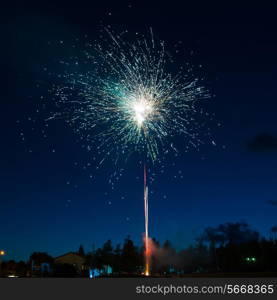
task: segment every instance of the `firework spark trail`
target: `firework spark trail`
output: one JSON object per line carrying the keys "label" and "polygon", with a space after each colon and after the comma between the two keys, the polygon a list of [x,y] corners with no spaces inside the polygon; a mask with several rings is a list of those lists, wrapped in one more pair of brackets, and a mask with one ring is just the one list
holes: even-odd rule
{"label": "firework spark trail", "polygon": [[147,276],[151,275],[150,274],[150,263],[151,253],[149,245],[149,241],[148,222],[148,193],[147,178],[147,174],[146,165],[144,165],[144,204],[145,222],[145,270],[144,274]]}

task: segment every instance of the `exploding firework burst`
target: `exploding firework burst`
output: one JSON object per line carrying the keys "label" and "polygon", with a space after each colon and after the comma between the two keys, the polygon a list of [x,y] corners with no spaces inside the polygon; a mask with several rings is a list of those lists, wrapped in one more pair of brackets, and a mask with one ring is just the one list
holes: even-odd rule
{"label": "exploding firework burst", "polygon": [[204,124],[198,123],[194,115],[199,112],[196,106],[196,102],[201,99],[211,97],[207,91],[193,74],[192,69],[188,64],[177,69],[169,55],[165,50],[164,42],[155,40],[151,29],[149,37],[136,38],[132,43],[123,38],[125,34],[113,35],[110,30],[106,29],[107,38],[102,39],[100,43],[88,44],[90,50],[85,51],[85,60],[74,61],[76,66],[85,65],[89,67],[87,71],[83,68],[76,71],[70,71],[61,76],[62,84],[53,86],[55,111],[49,119],[62,118],[73,128],[83,142],[87,142],[88,150],[92,149],[101,156],[100,165],[108,156],[116,162],[121,156],[127,159],[130,154],[138,152],[144,160],[144,179],[145,247],[145,268],[144,275],[150,275],[151,255],[151,242],[148,231],[148,191],[146,163],[149,159],[153,162],[159,161],[171,150],[177,152],[177,148],[174,143],[174,137],[180,135],[186,136],[187,148],[189,144],[198,147],[201,142],[198,129]]}
{"label": "exploding firework burst", "polygon": [[69,72],[64,75],[67,83],[54,87],[55,96],[55,103],[58,109],[50,118],[62,118],[67,121],[88,145],[95,143],[98,153],[102,155],[101,164],[108,156],[117,161],[122,154],[125,158],[132,153],[137,152],[153,162],[160,158],[160,154],[165,154],[170,149],[177,150],[173,142],[173,137],[179,135],[185,135],[188,142],[196,147],[201,143],[196,129],[199,125],[192,116],[197,112],[196,105],[197,100],[209,97],[209,93],[193,75],[190,68],[181,67],[178,71],[170,72],[173,67],[170,57],[166,54],[164,42],[155,40],[151,30],[149,38],[136,38],[134,42],[127,42],[122,35],[115,35],[106,29],[108,38],[91,46],[89,51],[85,51],[86,58],[85,63],[91,68],[86,72]]}

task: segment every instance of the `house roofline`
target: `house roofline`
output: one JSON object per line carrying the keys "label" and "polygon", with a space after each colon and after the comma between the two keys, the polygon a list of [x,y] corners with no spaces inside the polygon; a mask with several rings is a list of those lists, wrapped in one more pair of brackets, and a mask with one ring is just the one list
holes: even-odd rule
{"label": "house roofline", "polygon": [[55,260],[59,258],[63,257],[70,254],[73,254],[83,258],[84,257],[79,254],[75,252],[68,252],[64,254],[56,257],[54,258]]}

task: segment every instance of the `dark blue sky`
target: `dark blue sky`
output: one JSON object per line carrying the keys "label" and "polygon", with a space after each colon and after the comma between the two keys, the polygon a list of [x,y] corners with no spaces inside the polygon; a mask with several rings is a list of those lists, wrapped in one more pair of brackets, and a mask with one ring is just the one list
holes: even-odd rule
{"label": "dark blue sky", "polygon": [[[207,143],[200,147],[200,152],[192,151],[166,163],[166,172],[161,175],[157,165],[155,180],[150,189],[150,235],[162,241],[169,238],[178,248],[188,246],[206,226],[214,226],[225,222],[246,221],[265,236],[277,221],[276,191],[277,149],[276,98],[277,36],[273,16],[273,9],[260,7],[195,7],[173,2],[158,5],[132,2],[112,4],[104,1],[99,5],[78,3],[74,5],[20,6],[3,8],[4,25],[1,29],[2,44],[1,49],[1,122],[0,173],[1,179],[0,202],[1,211],[0,226],[0,248],[7,250],[7,258],[27,259],[32,251],[46,251],[55,256],[74,250],[82,243],[88,251],[94,242],[98,247],[109,238],[116,243],[121,242],[129,234],[140,245],[143,231],[142,168],[131,160],[124,166],[125,171],[113,190],[108,182],[109,175],[115,168],[108,163],[99,171],[89,171],[82,168],[90,159],[85,150],[78,144],[72,131],[61,123],[55,122],[49,127],[47,140],[41,137],[37,123],[33,126],[27,118],[34,116],[43,91],[35,87],[38,83],[43,87],[48,85],[44,67],[60,72],[59,60],[73,54],[70,46],[76,37],[81,39],[86,35],[93,40],[97,36],[100,22],[111,24],[114,29],[144,32],[151,26],[157,36],[171,45],[181,40],[186,54],[194,50],[193,62],[204,66],[207,84],[217,96],[206,104],[206,109],[216,115],[214,123],[222,123],[221,127],[214,126],[213,136],[217,146]],[[55,47],[61,40],[65,42],[63,47]],[[25,142],[20,139],[24,133]]]}

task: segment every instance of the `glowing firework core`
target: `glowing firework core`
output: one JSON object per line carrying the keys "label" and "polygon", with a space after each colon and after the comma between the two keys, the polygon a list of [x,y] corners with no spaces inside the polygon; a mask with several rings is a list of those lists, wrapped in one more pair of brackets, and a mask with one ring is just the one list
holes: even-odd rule
{"label": "glowing firework core", "polygon": [[143,123],[151,114],[153,110],[152,104],[151,101],[147,100],[147,99],[143,97],[134,102],[132,107],[134,115],[134,119],[138,126],[141,127]]}

